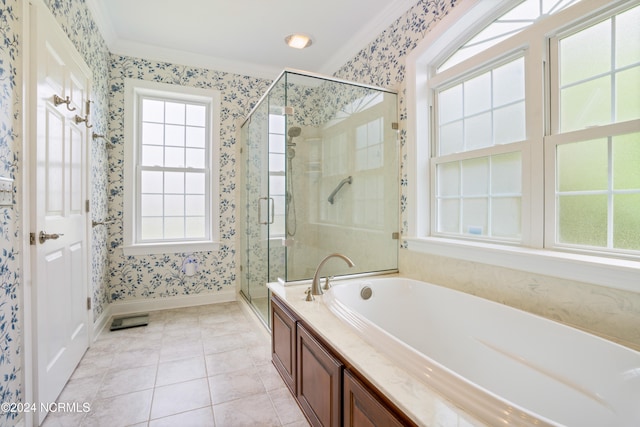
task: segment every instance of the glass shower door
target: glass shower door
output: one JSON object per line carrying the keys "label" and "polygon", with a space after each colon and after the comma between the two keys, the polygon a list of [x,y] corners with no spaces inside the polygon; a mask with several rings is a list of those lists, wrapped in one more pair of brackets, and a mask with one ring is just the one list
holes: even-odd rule
{"label": "glass shower door", "polygon": [[267,286],[269,267],[269,223],[272,222],[273,206],[272,200],[269,196],[268,169],[268,103],[264,103],[255,110],[250,122],[245,123],[245,147],[246,152],[245,161],[245,190],[246,198],[245,203],[246,215],[245,232],[246,245],[243,255],[243,264],[244,268],[241,288],[244,295],[259,314],[265,323],[269,323],[269,309],[268,304],[269,294]]}

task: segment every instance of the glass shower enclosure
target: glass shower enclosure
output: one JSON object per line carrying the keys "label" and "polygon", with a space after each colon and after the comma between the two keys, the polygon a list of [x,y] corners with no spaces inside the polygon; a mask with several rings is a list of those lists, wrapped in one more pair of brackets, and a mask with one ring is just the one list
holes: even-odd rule
{"label": "glass shower enclosure", "polygon": [[341,260],[331,259],[323,269],[323,274],[342,275],[397,270],[399,218],[399,183],[397,117],[397,95],[391,91],[298,71],[285,70],[270,87],[241,126],[242,157],[241,292],[266,325],[270,327],[268,283],[282,279],[288,282],[311,279],[319,262],[327,255],[336,252],[347,255],[355,262],[355,268],[348,268]]}

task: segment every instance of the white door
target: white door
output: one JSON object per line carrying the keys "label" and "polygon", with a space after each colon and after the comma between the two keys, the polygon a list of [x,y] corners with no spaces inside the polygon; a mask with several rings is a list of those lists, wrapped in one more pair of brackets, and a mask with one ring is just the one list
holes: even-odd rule
{"label": "white door", "polygon": [[[31,63],[35,112],[35,139],[33,143],[32,186],[32,233],[36,234],[32,253],[34,312],[36,329],[34,335],[36,398],[41,404],[54,402],[88,347],[89,312],[87,305],[88,283],[87,249],[88,245],[85,203],[87,196],[87,159],[88,129],[85,122],[77,122],[77,118],[86,119],[91,73],[42,2],[33,2],[31,27],[33,44]],[[40,424],[46,414],[41,414],[36,422]]]}

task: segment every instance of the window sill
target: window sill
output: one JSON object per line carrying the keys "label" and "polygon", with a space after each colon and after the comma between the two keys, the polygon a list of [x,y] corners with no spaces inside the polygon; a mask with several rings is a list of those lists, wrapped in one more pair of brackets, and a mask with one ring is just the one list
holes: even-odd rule
{"label": "window sill", "polygon": [[640,262],[634,261],[546,250],[500,245],[478,242],[459,241],[454,239],[438,238],[434,237],[424,238],[411,237],[403,239],[407,242],[407,248],[412,251],[481,263],[538,274],[593,284],[611,288],[640,293]]}
{"label": "window sill", "polygon": [[169,254],[191,252],[202,252],[217,251],[220,247],[220,243],[212,241],[196,241],[192,242],[180,242],[143,244],[127,245],[121,247],[123,251],[124,255],[141,255],[164,254]]}

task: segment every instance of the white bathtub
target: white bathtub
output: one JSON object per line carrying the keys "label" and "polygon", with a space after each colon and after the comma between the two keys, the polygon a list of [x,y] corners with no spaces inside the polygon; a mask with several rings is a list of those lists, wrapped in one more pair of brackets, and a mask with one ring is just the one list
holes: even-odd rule
{"label": "white bathtub", "polygon": [[[423,282],[397,277],[360,279],[336,283],[322,298],[332,312],[357,330],[366,341],[386,354],[403,368],[419,378],[457,405],[490,425],[552,425],[608,427],[640,427],[640,353],[576,329],[507,306],[457,291]],[[371,287],[372,295],[367,301],[360,296],[363,287]]]}

